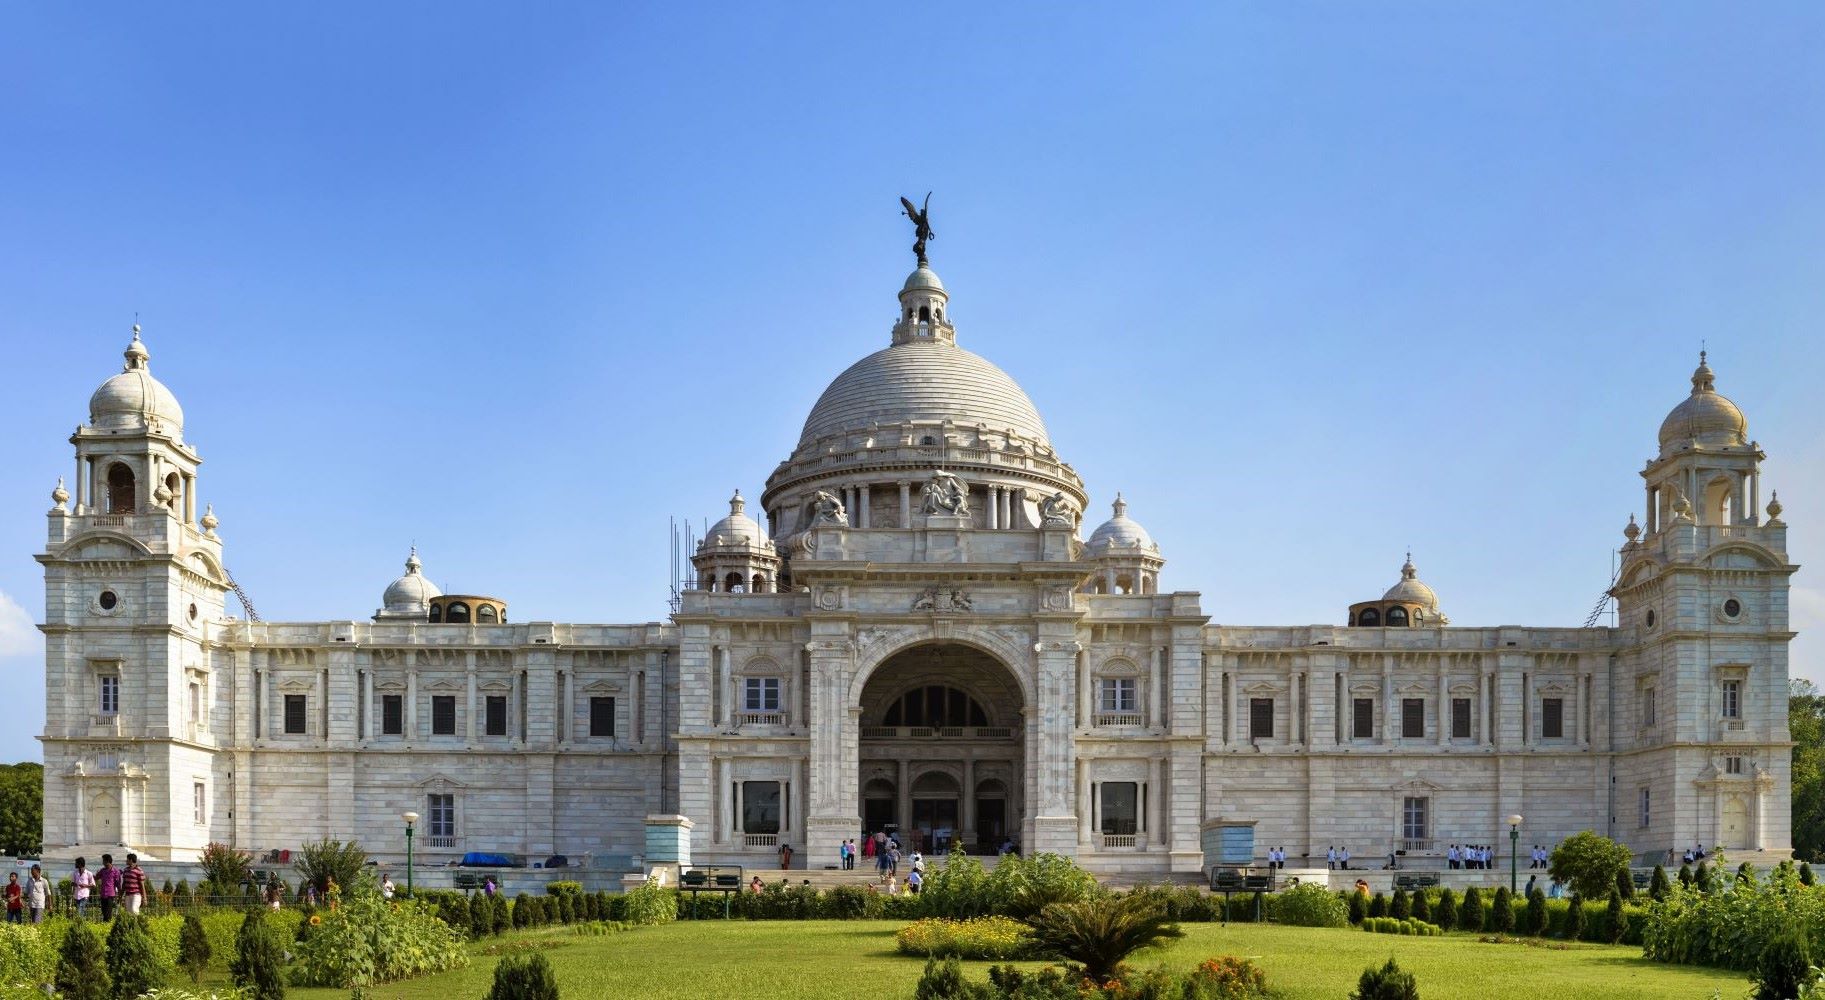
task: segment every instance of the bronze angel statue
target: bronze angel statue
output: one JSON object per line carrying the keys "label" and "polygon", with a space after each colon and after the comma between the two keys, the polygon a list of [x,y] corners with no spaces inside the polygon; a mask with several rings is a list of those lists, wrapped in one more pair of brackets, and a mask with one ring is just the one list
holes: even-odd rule
{"label": "bronze angel statue", "polygon": [[928,266],[925,249],[927,241],[935,237],[929,223],[929,200],[932,193],[928,192],[923,207],[916,206],[903,195],[900,199],[904,209],[903,214],[915,223],[915,242],[913,247],[919,267]]}

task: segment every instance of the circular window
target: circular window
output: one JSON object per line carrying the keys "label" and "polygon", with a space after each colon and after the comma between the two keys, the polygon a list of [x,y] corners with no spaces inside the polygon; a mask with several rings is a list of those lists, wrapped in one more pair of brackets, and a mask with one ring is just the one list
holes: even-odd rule
{"label": "circular window", "polygon": [[113,610],[118,605],[118,596],[111,590],[105,590],[100,593],[98,600],[99,607],[104,610]]}
{"label": "circular window", "polygon": [[190,603],[187,610],[189,620],[195,622],[198,617],[198,609],[196,603]]}
{"label": "circular window", "polygon": [[1732,619],[1740,617],[1742,610],[1741,604],[1737,599],[1731,598],[1724,602],[1723,609],[1725,616]]}
{"label": "circular window", "polygon": [[1654,610],[1651,609],[1646,612],[1645,620],[1647,627],[1652,628],[1656,622],[1656,614]]}

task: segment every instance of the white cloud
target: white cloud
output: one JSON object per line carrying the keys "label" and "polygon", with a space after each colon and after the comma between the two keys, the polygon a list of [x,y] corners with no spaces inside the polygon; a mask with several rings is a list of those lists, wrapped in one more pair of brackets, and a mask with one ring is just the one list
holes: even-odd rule
{"label": "white cloud", "polygon": [[42,636],[29,613],[6,593],[0,591],[0,657],[35,655],[42,650]]}

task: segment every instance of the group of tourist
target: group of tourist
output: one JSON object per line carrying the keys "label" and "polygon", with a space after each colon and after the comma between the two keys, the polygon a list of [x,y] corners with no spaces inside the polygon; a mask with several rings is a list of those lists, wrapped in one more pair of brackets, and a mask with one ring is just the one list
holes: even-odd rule
{"label": "group of tourist", "polygon": [[1447,867],[1453,870],[1465,869],[1482,870],[1491,868],[1495,862],[1496,852],[1492,846],[1469,844],[1463,845],[1451,844],[1446,853]]}
{"label": "group of tourist", "polygon": [[[111,854],[103,854],[100,872],[88,870],[85,858],[76,857],[71,878],[74,903],[79,918],[86,918],[91,900],[99,897],[102,920],[112,920],[117,905],[122,906],[128,914],[138,914],[143,904],[147,880],[135,854],[129,853],[125,869],[116,868]],[[40,865],[33,863],[23,884],[17,871],[9,873],[5,894],[7,921],[17,923],[40,923],[48,911],[52,895],[52,888]]]}
{"label": "group of tourist", "polygon": [[1341,848],[1332,846],[1327,849],[1326,855],[1328,868],[1332,870],[1348,870],[1351,856],[1347,846]]}
{"label": "group of tourist", "polygon": [[1708,855],[1704,849],[1701,842],[1696,842],[1694,847],[1684,852],[1683,858],[1683,862],[1687,864],[1703,861]]}
{"label": "group of tourist", "polygon": [[1268,867],[1271,869],[1285,869],[1286,853],[1284,849],[1279,847],[1269,848],[1267,855]]}

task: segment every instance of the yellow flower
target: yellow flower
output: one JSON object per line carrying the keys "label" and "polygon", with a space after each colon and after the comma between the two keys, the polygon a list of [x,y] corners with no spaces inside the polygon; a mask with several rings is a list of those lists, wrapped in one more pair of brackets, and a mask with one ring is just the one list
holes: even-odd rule
{"label": "yellow flower", "polygon": [[309,919],[310,925],[315,926],[320,925],[322,921],[321,915],[313,914]]}

